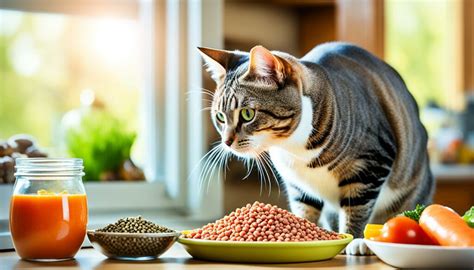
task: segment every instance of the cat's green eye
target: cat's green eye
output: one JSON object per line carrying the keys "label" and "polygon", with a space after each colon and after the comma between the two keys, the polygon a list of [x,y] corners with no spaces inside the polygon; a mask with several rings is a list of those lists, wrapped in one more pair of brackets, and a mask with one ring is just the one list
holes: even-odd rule
{"label": "cat's green eye", "polygon": [[252,120],[254,118],[255,114],[255,110],[248,108],[243,108],[241,111],[241,116],[244,121],[248,122]]}
{"label": "cat's green eye", "polygon": [[224,123],[225,123],[225,115],[221,112],[217,112],[216,117],[219,122]]}

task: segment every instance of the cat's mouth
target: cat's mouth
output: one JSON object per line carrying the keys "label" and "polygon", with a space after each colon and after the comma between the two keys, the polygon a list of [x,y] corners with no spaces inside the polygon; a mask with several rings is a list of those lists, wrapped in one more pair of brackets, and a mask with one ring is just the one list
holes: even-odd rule
{"label": "cat's mouth", "polygon": [[261,146],[255,145],[256,144],[249,140],[245,140],[247,141],[238,141],[229,146],[225,144],[223,144],[226,149],[235,155],[239,157],[246,158],[254,158],[258,157],[261,153],[265,151]]}

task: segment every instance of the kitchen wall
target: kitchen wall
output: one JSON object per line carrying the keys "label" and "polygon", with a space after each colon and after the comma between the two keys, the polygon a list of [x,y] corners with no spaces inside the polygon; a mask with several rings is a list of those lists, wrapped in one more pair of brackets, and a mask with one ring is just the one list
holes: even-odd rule
{"label": "kitchen wall", "polygon": [[279,50],[298,55],[298,28],[299,30],[297,15],[293,10],[282,6],[250,2],[239,2],[229,1],[225,3],[224,18],[224,32],[226,47],[228,49],[237,49],[235,48],[249,50],[252,46],[260,44],[267,47],[272,50]]}

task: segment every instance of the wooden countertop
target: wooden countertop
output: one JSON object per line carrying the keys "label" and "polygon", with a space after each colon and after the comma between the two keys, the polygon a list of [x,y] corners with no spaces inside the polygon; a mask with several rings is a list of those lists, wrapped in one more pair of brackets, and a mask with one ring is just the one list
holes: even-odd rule
{"label": "wooden countertop", "polygon": [[146,269],[181,269],[238,269],[247,268],[258,269],[258,268],[267,270],[288,268],[289,269],[312,269],[316,268],[333,269],[344,269],[348,268],[353,269],[395,269],[380,261],[377,257],[373,256],[361,257],[363,256],[349,256],[339,255],[333,259],[326,261],[308,263],[286,264],[232,264],[218,263],[196,260],[192,259],[186,252],[181,245],[176,244],[164,254],[158,260],[146,262],[132,262],[112,260],[108,259],[98,252],[91,248],[81,249],[74,260],[54,263],[39,263],[20,260],[14,251],[6,252],[0,252],[0,269],[36,269],[47,268],[56,270],[67,269],[82,269],[86,270],[93,269],[106,269],[111,270],[118,269],[122,270],[131,269],[135,270]]}

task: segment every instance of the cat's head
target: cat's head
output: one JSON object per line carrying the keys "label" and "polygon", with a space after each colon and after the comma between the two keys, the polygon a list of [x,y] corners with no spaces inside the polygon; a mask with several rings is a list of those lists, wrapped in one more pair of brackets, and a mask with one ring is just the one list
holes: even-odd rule
{"label": "cat's head", "polygon": [[267,150],[270,146],[281,143],[290,136],[297,126],[301,117],[301,81],[298,71],[298,67],[287,57],[282,57],[283,53],[273,53],[261,46],[256,46],[249,53],[236,51],[227,51],[204,48],[199,49],[217,86],[213,97],[211,109],[211,116],[215,127],[221,136],[223,145],[237,155],[243,157],[254,157]]}

